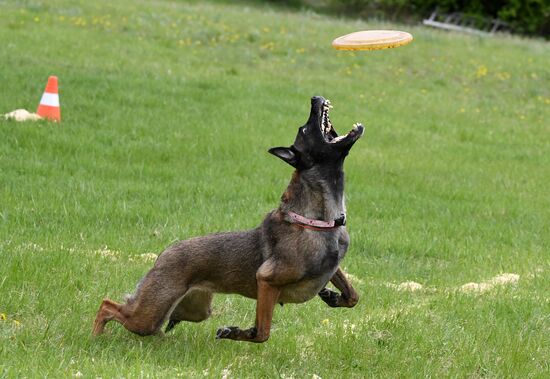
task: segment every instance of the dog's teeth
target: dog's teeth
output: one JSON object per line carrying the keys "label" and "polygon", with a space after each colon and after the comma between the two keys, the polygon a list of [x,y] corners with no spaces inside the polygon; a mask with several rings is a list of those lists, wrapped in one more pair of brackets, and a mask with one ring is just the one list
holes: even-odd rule
{"label": "dog's teeth", "polygon": [[335,138],[331,141],[331,143],[335,143],[345,138],[348,135],[342,135],[344,136],[339,136]]}

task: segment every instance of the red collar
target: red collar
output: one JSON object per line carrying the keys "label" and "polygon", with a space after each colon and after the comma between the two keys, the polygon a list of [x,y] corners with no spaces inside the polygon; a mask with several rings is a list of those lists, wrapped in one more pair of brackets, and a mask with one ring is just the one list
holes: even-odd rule
{"label": "red collar", "polygon": [[291,211],[285,213],[289,216],[290,222],[302,227],[309,229],[316,230],[321,230],[325,231],[334,229],[338,227],[346,225],[346,217],[343,213],[340,218],[333,220],[327,221],[311,219],[305,217],[295,213]]}

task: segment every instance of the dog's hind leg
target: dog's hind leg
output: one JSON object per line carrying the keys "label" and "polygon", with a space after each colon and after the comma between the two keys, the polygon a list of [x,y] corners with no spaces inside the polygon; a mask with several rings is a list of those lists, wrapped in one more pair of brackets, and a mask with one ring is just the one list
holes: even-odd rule
{"label": "dog's hind leg", "polygon": [[99,335],[103,333],[106,323],[114,319],[118,320],[120,323],[123,318],[122,314],[120,312],[122,305],[108,299],[104,299],[102,302],[93,325],[93,335]]}
{"label": "dog's hind leg", "polygon": [[335,287],[341,291],[341,294],[338,293],[327,288],[323,288],[319,293],[320,298],[331,307],[354,307],[357,303],[359,299],[359,296],[346,277],[342,270],[339,268],[330,280]]}
{"label": "dog's hind leg", "polygon": [[169,320],[165,330],[167,332],[174,328],[180,321],[200,322],[210,317],[211,313],[211,303],[214,295],[209,291],[195,288],[191,288],[185,295],[169,316]]}
{"label": "dog's hind leg", "polygon": [[135,295],[127,300],[126,304],[119,304],[108,299],[103,300],[96,317],[93,328],[93,334],[96,335],[102,334],[106,323],[112,320],[118,321],[127,329],[132,332],[141,335],[150,335],[158,333],[163,323],[185,294],[188,289],[177,283],[165,283],[164,277],[156,274],[151,270],[140,283]]}

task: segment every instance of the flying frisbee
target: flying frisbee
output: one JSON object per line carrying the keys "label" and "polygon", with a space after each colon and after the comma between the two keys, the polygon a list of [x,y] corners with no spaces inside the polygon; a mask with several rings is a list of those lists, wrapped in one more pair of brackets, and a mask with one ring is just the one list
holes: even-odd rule
{"label": "flying frisbee", "polygon": [[333,47],[338,50],[378,50],[398,47],[408,44],[413,40],[413,36],[409,33],[401,31],[389,30],[369,30],[365,31],[359,31],[336,38],[332,43]]}

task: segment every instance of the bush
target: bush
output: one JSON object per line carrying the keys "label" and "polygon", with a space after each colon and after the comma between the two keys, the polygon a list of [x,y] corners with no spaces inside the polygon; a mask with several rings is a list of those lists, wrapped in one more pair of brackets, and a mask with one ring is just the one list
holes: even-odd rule
{"label": "bush", "polygon": [[300,3],[334,12],[352,14],[368,18],[378,18],[399,21],[417,21],[428,16],[433,10],[437,9],[444,13],[459,12],[474,16],[492,19],[500,19],[508,24],[512,32],[530,35],[540,35],[546,38],[550,37],[550,1],[546,0],[420,0],[329,0],[322,1],[315,0],[305,0]]}

